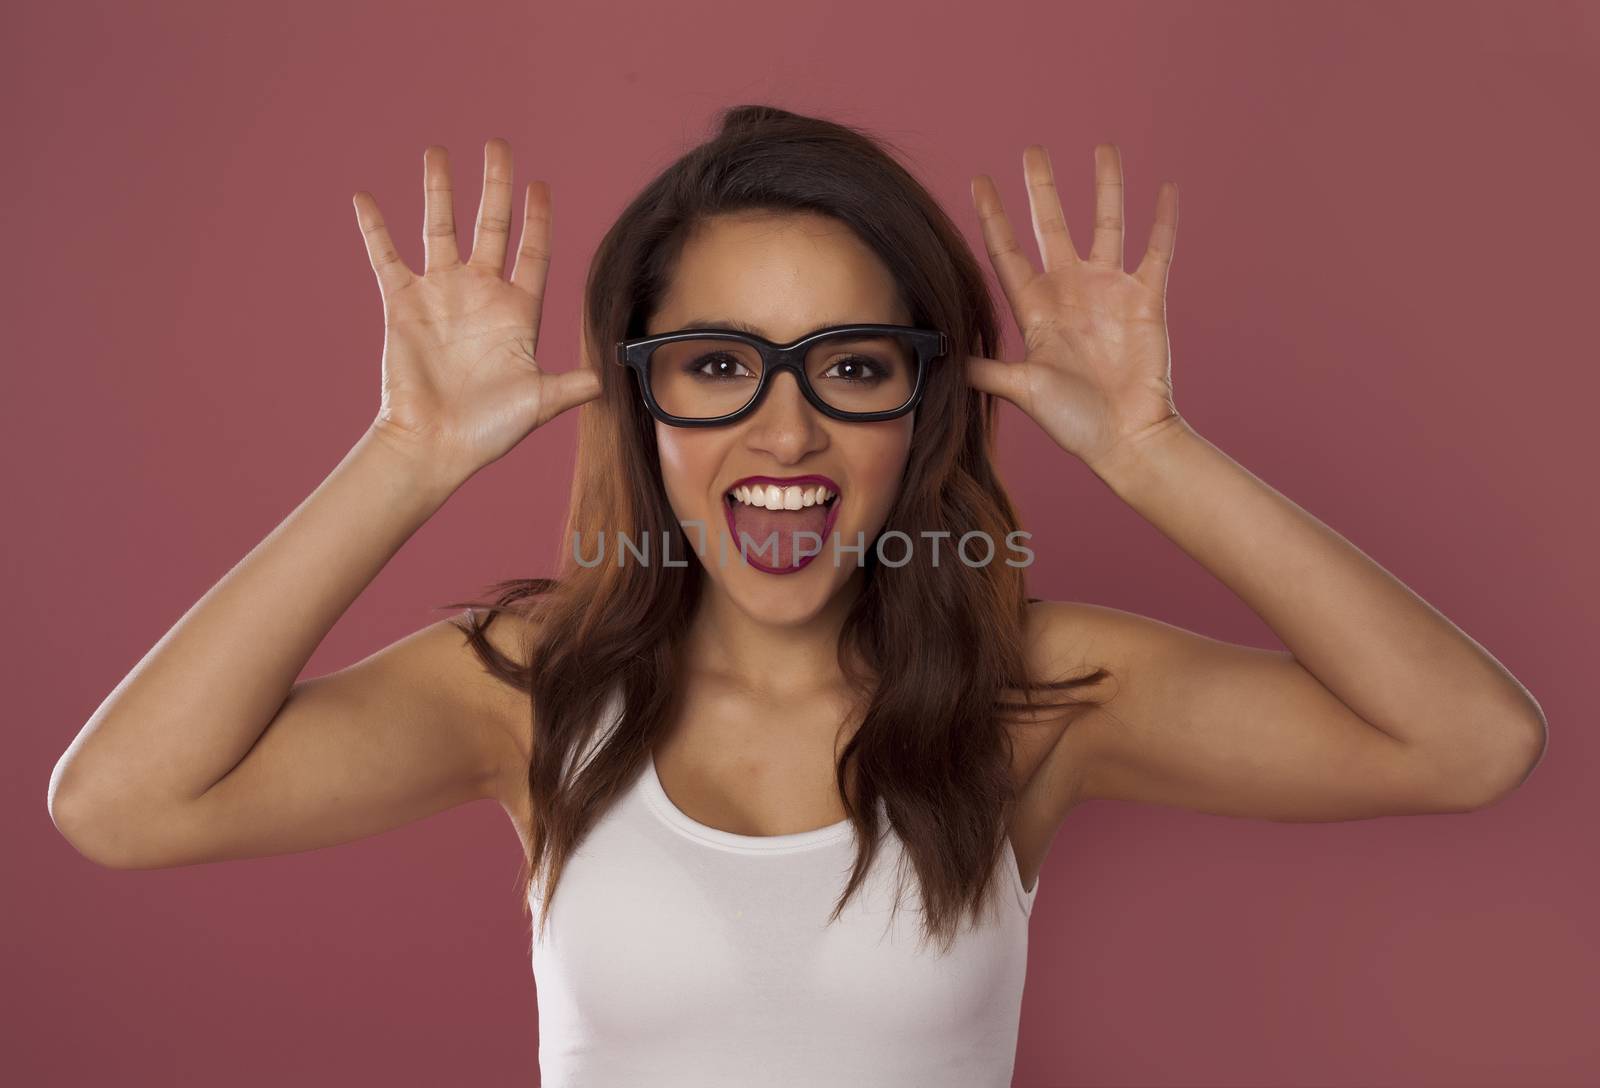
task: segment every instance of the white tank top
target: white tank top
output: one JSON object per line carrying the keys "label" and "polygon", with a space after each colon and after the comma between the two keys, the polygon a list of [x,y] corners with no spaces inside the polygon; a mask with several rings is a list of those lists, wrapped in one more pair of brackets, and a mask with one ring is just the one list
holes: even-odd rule
{"label": "white tank top", "polygon": [[[679,810],[665,793],[651,757],[636,780],[592,826],[567,864],[543,934],[535,933],[531,948],[539,1024],[539,1064],[543,1088],[617,1088],[621,1086],[811,1088],[998,1088],[1011,1083],[1026,965],[1028,920],[1039,885],[1025,891],[1007,835],[997,912],[976,929],[968,917],[948,954],[934,940],[918,947],[922,918],[920,888],[908,858],[900,908],[890,919],[902,849],[879,804],[884,837],[873,866],[836,921],[825,924],[855,862],[855,833],[849,821],[783,836],[746,836],[703,825]],[[614,725],[621,698],[615,694],[588,753]],[[536,880],[529,897],[537,924],[542,889]]]}

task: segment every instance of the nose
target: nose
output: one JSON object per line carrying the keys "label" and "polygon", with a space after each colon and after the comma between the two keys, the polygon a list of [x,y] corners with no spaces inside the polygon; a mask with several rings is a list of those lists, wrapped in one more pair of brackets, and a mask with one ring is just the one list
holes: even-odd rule
{"label": "nose", "polygon": [[784,464],[797,462],[807,455],[826,446],[827,436],[824,424],[825,417],[806,398],[793,371],[786,370],[775,374],[762,402],[746,421],[746,444],[753,450],[767,453]]}

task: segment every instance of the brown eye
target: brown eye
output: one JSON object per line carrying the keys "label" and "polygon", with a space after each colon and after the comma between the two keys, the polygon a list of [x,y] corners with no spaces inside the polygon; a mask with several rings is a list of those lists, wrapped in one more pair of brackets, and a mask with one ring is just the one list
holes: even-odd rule
{"label": "brown eye", "polygon": [[[882,381],[889,376],[889,369],[877,360],[862,355],[853,355],[835,362],[822,376],[831,380],[840,380],[854,384],[870,384]],[[842,371],[836,375],[835,370]]]}
{"label": "brown eye", "polygon": [[[716,381],[752,376],[742,362],[733,355],[723,352],[718,352],[695,358],[686,365],[686,372],[698,378]],[[743,374],[733,372],[742,369]]]}

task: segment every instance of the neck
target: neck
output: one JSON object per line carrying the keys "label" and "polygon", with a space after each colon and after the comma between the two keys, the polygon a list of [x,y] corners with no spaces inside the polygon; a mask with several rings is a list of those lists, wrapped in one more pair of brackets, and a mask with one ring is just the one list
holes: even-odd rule
{"label": "neck", "polygon": [[717,677],[720,681],[764,699],[789,700],[840,690],[846,683],[838,658],[839,639],[846,616],[864,587],[864,572],[857,568],[818,612],[803,616],[778,618],[755,613],[733,599],[717,581],[707,578],[685,644],[684,667],[690,671]]}

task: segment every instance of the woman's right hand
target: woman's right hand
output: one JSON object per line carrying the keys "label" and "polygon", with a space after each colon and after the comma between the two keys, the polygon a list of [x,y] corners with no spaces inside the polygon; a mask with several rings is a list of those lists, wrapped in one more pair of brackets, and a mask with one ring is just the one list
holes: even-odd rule
{"label": "woman's right hand", "polygon": [[510,144],[499,136],[486,142],[483,189],[470,259],[462,264],[458,256],[447,151],[438,145],[425,148],[425,272],[418,278],[397,254],[372,194],[363,190],[353,196],[358,219],[383,300],[385,319],[381,406],[370,430],[381,438],[395,443],[429,469],[459,482],[503,455],[536,428],[567,409],[598,397],[601,378],[591,359],[562,374],[545,371],[535,359],[549,258],[550,202],[548,184],[536,180],[526,187],[520,244],[510,281],[502,275],[510,228],[512,161]]}

